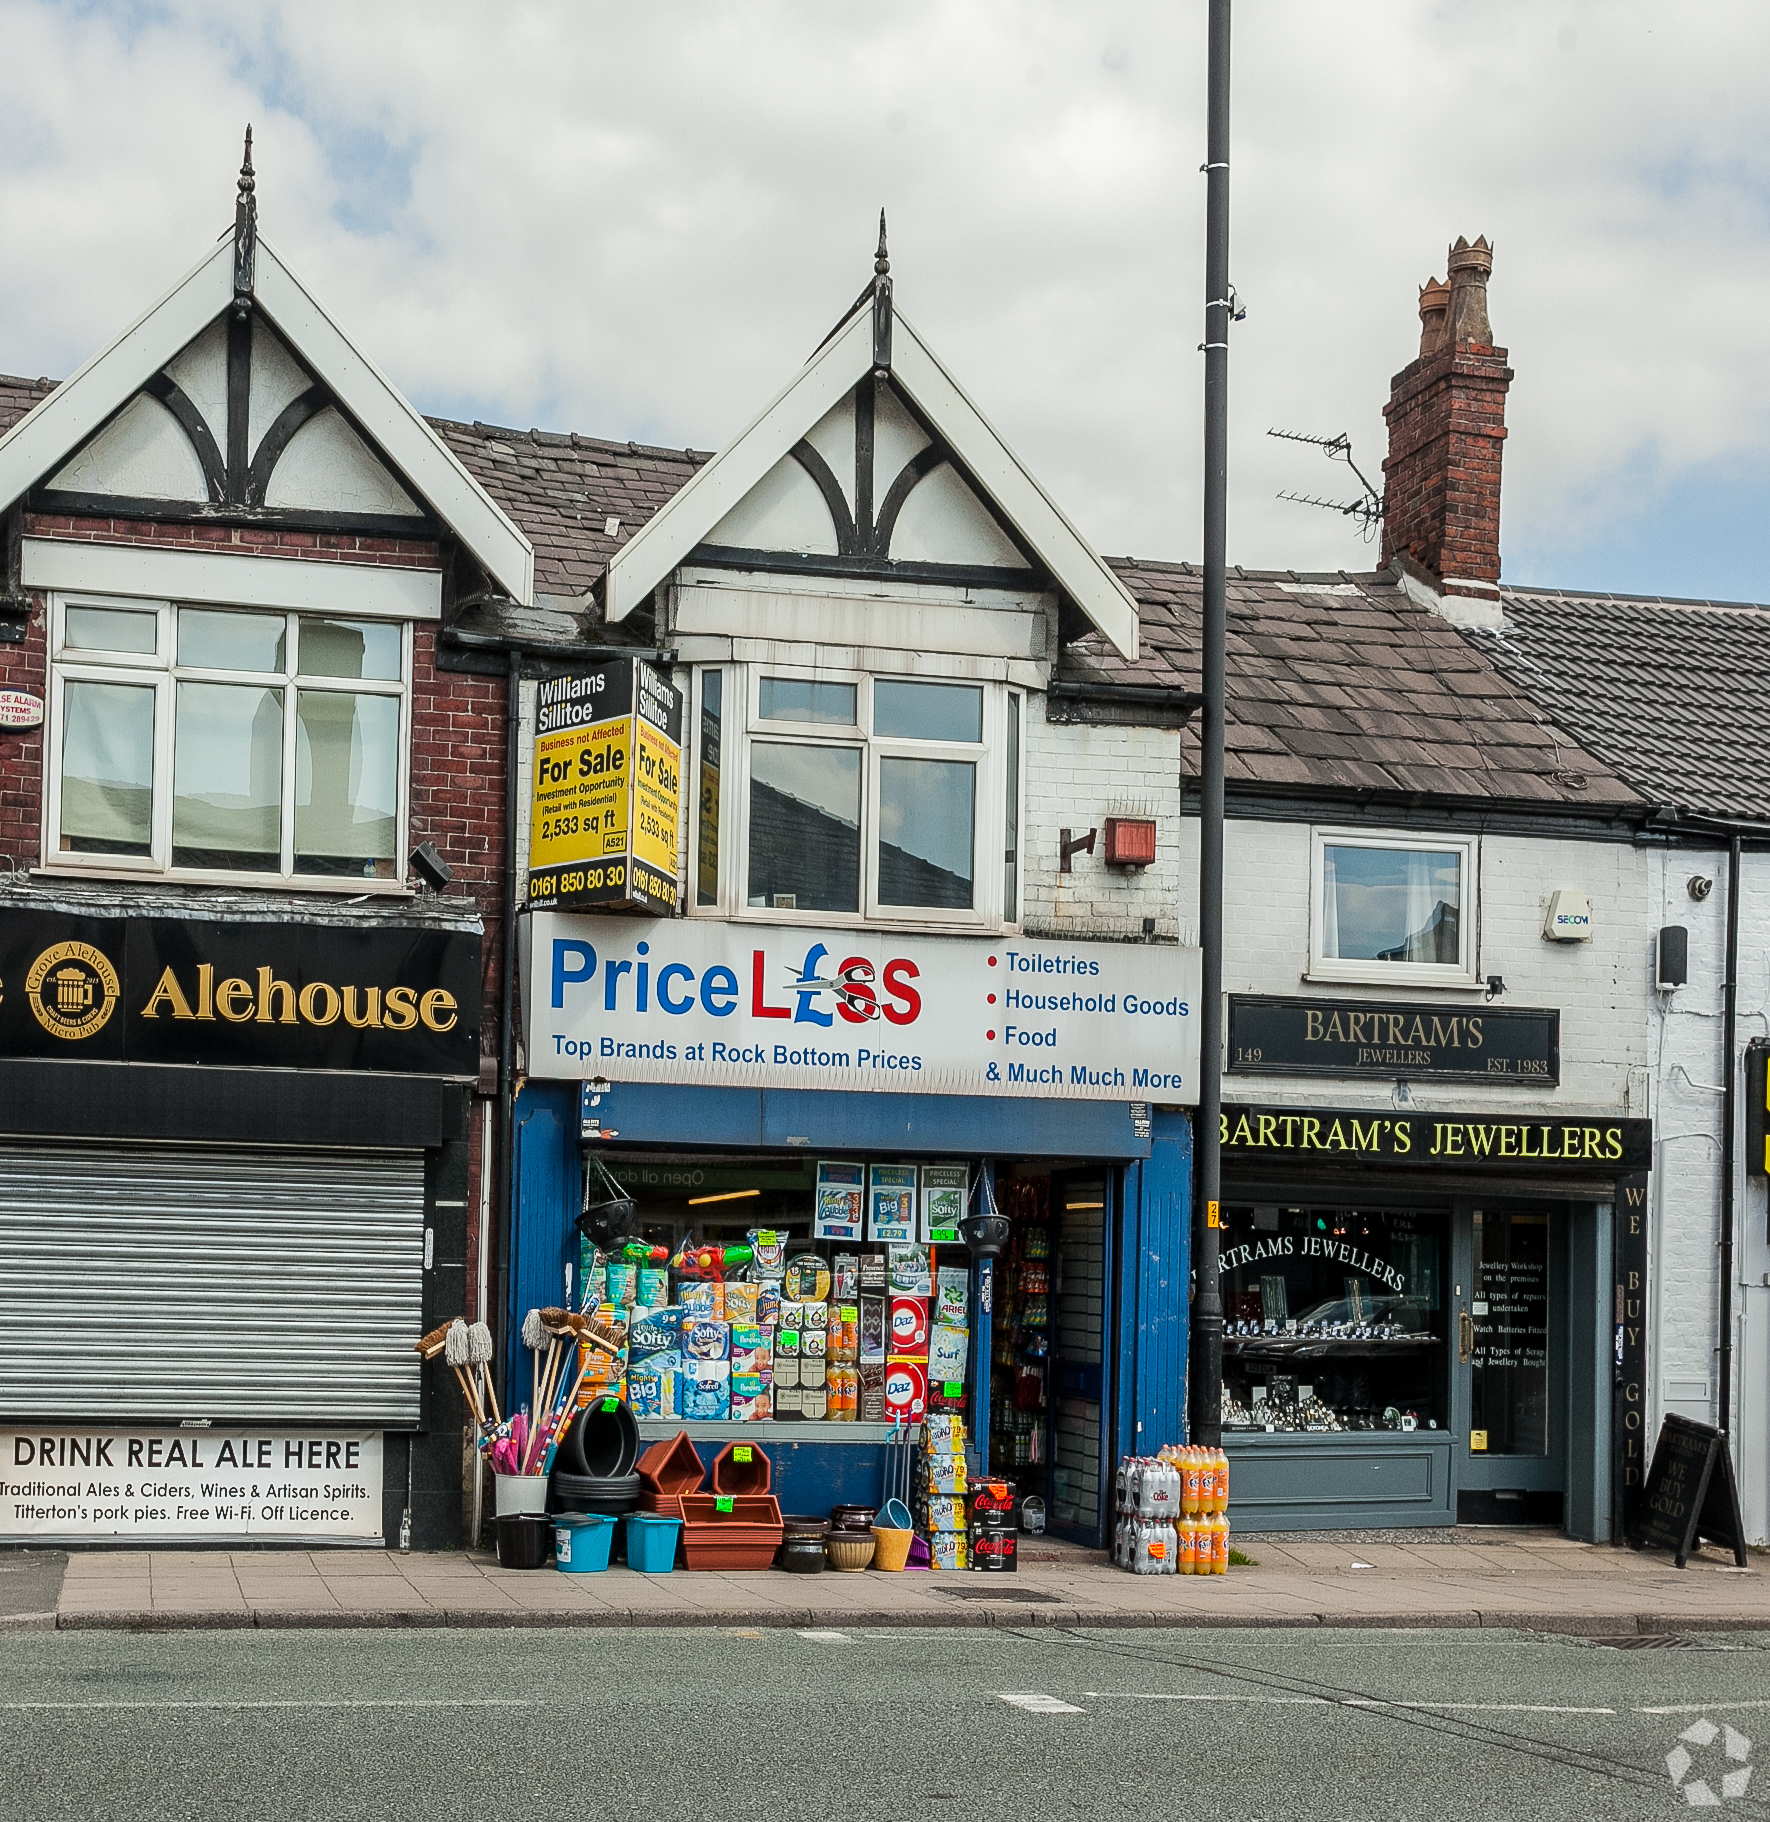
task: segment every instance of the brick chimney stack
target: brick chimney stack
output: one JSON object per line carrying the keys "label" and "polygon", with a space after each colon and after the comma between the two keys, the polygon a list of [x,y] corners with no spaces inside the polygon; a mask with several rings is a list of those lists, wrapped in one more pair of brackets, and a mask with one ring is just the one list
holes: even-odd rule
{"label": "brick chimney stack", "polygon": [[1500,566],[1499,523],[1505,399],[1512,376],[1505,349],[1493,346],[1486,292],[1493,251],[1483,236],[1472,244],[1460,237],[1448,253],[1447,284],[1432,279],[1420,290],[1421,342],[1419,357],[1394,377],[1386,415],[1390,450],[1385,460],[1384,563],[1431,592],[1437,606],[1447,597],[1464,597],[1463,610],[1487,607],[1497,615]]}

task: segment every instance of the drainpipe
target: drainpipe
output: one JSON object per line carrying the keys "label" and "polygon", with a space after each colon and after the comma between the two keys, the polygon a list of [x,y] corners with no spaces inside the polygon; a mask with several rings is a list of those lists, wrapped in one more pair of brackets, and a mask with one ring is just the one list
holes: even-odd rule
{"label": "drainpipe", "polygon": [[1723,1016],[1724,1076],[1722,1169],[1723,1181],[1719,1251],[1720,1286],[1718,1363],[1718,1426],[1725,1434],[1730,1428],[1733,1305],[1736,1147],[1735,1134],[1738,1064],[1736,1040],[1739,913],[1741,882],[1741,836],[1736,832],[1730,837]]}
{"label": "drainpipe", "polygon": [[[513,645],[507,653],[507,710],[504,885],[501,942],[501,994],[499,1071],[501,1244],[499,1249],[497,1309],[501,1320],[508,1318],[509,1262],[515,1245],[515,1210],[513,1141],[514,1121],[514,1018],[516,957],[518,768],[520,704],[521,651]],[[506,1380],[506,1346],[494,1348],[494,1360],[500,1381]],[[506,1383],[506,1407],[510,1391]]]}

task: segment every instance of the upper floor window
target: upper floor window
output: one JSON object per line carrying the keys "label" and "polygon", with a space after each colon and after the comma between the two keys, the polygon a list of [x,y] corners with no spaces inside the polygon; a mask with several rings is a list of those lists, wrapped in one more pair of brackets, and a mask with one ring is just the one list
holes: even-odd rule
{"label": "upper floor window", "polygon": [[46,865],[193,875],[398,881],[402,876],[411,632],[403,622],[136,601],[59,597],[53,605],[51,715],[46,803]]}
{"label": "upper floor window", "polygon": [[1473,838],[1396,838],[1315,830],[1312,839],[1312,898],[1310,974],[1321,978],[1428,985],[1477,984],[1476,940],[1478,844]]}
{"label": "upper floor window", "polygon": [[[999,684],[758,667],[703,671],[698,678],[698,824],[693,845],[697,906],[773,916],[940,923],[968,928],[1014,920],[1018,913],[1019,699]],[[728,777],[741,782],[737,792],[721,786]]]}

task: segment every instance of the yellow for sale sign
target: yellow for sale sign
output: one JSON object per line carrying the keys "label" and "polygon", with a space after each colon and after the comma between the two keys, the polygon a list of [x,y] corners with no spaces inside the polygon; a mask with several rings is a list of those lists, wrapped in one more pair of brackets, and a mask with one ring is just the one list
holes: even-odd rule
{"label": "yellow for sale sign", "polygon": [[677,904],[676,841],[680,802],[682,695],[651,666],[638,659],[618,659],[540,684],[534,750],[528,899],[531,905],[559,909],[632,908],[669,913]]}

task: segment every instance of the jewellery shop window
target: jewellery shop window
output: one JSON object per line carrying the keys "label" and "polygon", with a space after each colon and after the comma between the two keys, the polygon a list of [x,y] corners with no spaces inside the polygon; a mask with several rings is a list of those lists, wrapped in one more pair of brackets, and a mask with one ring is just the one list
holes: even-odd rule
{"label": "jewellery shop window", "polygon": [[700,1155],[690,1158],[591,1155],[585,1163],[584,1205],[574,1249],[572,1299],[608,1343],[589,1364],[588,1396],[617,1391],[639,1418],[705,1422],[919,1423],[929,1414],[965,1415],[969,1358],[970,1255],[957,1236],[971,1193],[972,1170],[965,1162]]}
{"label": "jewellery shop window", "polygon": [[1447,1426],[1448,1374],[1443,1277],[1448,1218],[1441,1212],[1245,1206],[1227,1209],[1221,1256],[1225,1317],[1222,1425],[1232,1431],[1325,1433],[1439,1431]]}

